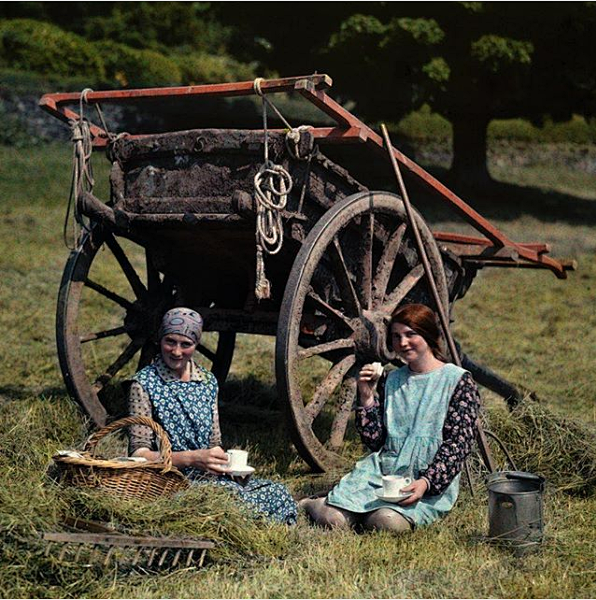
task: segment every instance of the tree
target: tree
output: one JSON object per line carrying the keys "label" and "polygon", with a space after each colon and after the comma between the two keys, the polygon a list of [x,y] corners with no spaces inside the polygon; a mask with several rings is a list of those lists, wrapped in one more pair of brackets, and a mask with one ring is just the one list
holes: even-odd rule
{"label": "tree", "polygon": [[323,72],[325,61],[321,54],[321,49],[326,47],[329,37],[340,25],[343,21],[356,12],[366,10],[368,2],[283,2],[279,3],[263,2],[216,2],[211,5],[216,20],[234,30],[229,42],[229,50],[239,59],[246,62],[257,61],[261,67],[261,76],[273,72],[283,76],[307,75],[316,71]]}
{"label": "tree", "polygon": [[340,88],[356,100],[359,111],[371,118],[396,120],[409,111],[427,103],[453,124],[453,152],[452,175],[455,180],[478,184],[489,180],[487,165],[487,126],[493,118],[525,117],[538,124],[546,117],[566,120],[574,113],[592,116],[595,107],[596,69],[592,60],[596,42],[596,9],[593,3],[547,3],[539,5],[523,2],[513,3],[448,2],[444,3],[376,3],[376,13],[351,15],[330,38],[327,52]]}
{"label": "tree", "polygon": [[20,2],[0,4],[0,67],[49,75],[76,76],[86,77],[90,84],[105,87],[134,87],[224,82],[254,77],[253,65],[240,63],[227,53],[226,47],[231,31],[216,20],[209,3],[193,2],[109,2],[100,3]]}
{"label": "tree", "polygon": [[213,7],[207,2],[18,2],[8,3],[0,3],[0,18],[12,19],[25,18],[48,22],[94,41],[107,40],[140,49],[150,49],[162,52],[174,49],[187,49],[215,54],[225,52],[231,31],[217,21]]}

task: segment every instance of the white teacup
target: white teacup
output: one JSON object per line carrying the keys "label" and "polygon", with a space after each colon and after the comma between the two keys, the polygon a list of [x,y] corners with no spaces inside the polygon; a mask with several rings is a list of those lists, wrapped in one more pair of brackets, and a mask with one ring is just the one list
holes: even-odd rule
{"label": "white teacup", "polygon": [[412,483],[412,478],[395,475],[386,475],[382,477],[383,488],[384,496],[392,497],[400,495],[402,491],[402,489],[408,486]]}
{"label": "white teacup", "polygon": [[247,469],[248,452],[243,450],[237,449],[227,450],[228,462],[225,467],[233,471],[239,471]]}

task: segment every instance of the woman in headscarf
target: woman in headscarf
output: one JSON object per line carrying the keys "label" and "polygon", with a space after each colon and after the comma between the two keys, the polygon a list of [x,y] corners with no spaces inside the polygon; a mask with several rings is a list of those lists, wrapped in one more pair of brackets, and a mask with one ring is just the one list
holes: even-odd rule
{"label": "woman in headscarf", "polygon": [[[129,396],[129,411],[131,416],[147,416],[159,423],[169,436],[173,449],[172,461],[190,480],[223,486],[238,494],[239,498],[258,513],[280,522],[292,524],[296,521],[296,504],[283,484],[261,479],[234,478],[227,467],[228,457],[222,446],[217,403],[218,385],[214,375],[193,361],[193,354],[202,334],[203,320],[196,311],[182,307],[172,309],[164,315],[158,334],[160,353],[154,362],[137,373],[133,378]],[[151,429],[142,425],[132,425],[130,429],[129,454],[155,460],[159,457],[155,436]]]}

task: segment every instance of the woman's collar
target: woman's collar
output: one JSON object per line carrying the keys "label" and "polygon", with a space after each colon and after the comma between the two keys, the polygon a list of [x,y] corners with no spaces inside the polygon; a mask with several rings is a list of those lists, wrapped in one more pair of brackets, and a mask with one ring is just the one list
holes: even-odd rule
{"label": "woman's collar", "polygon": [[[166,365],[161,356],[158,356],[154,362],[154,365],[160,378],[166,383],[180,381],[180,379],[175,372]],[[191,359],[190,366],[190,381],[206,381],[207,377],[205,371]]]}
{"label": "woman's collar", "polygon": [[434,366],[434,367],[427,370],[419,371],[413,370],[409,365],[405,365],[410,376],[417,376],[428,375],[437,371],[443,368],[447,364],[442,362],[438,366]]}

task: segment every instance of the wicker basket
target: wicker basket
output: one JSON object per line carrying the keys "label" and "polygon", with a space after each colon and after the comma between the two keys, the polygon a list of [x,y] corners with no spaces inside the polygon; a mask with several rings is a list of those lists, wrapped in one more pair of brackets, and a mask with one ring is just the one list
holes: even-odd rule
{"label": "wicker basket", "polygon": [[[82,458],[68,456],[56,455],[52,458],[60,470],[60,479],[62,483],[82,488],[93,488],[100,489],[125,499],[153,500],[163,496],[170,496],[189,487],[189,482],[178,469],[172,466],[172,453],[171,444],[166,433],[161,426],[148,417],[128,417],[116,421],[96,432],[89,437],[81,454]],[[117,430],[135,424],[149,426],[156,434],[159,440],[160,458],[157,462],[128,462],[101,458],[95,455],[97,444],[107,435]]]}

